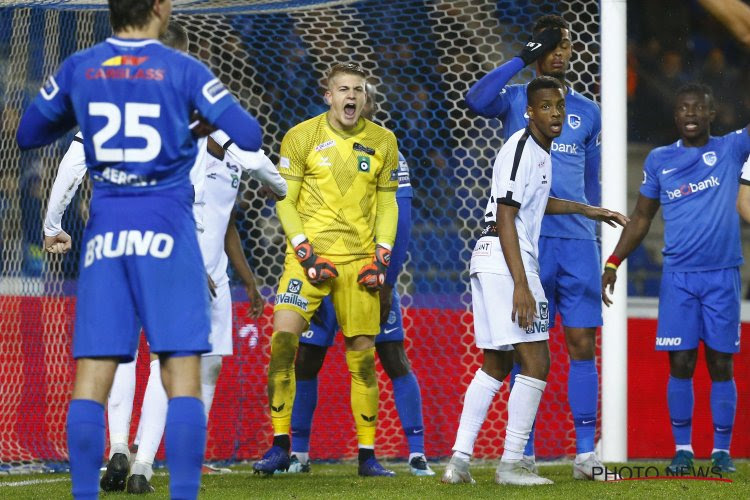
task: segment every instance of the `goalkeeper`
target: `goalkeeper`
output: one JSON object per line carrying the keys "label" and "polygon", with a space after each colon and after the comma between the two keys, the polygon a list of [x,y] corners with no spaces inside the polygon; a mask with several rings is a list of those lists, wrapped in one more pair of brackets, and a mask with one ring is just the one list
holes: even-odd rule
{"label": "goalkeeper", "polygon": [[254,466],[254,471],[269,474],[289,468],[291,414],[295,396],[295,358],[301,333],[308,329],[309,321],[325,297],[330,295],[345,338],[347,363],[351,376],[351,400],[359,446],[359,474],[363,476],[392,476],[394,472],[384,469],[375,459],[374,446],[378,405],[378,389],[374,362],[375,337],[380,331],[380,303],[378,290],[384,283],[397,228],[398,212],[395,195],[398,183],[398,158],[396,138],[392,132],[360,116],[366,101],[366,73],[355,64],[337,64],[328,73],[325,100],[330,107],[327,112],[297,125],[286,134],[281,145],[279,171],[288,183],[287,198],[277,204],[277,213],[288,240],[284,271],[280,280],[274,311],[274,329],[268,373],[268,394],[274,433],[273,447]]}

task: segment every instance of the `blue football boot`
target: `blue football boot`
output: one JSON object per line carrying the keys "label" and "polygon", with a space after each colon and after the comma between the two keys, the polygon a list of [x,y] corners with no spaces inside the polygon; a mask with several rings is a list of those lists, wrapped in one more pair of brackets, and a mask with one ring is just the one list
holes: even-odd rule
{"label": "blue football boot", "polygon": [[268,475],[274,474],[277,470],[282,471],[287,471],[290,465],[290,458],[288,452],[284,449],[278,446],[273,446],[263,455],[262,459],[257,462],[253,465],[253,469],[256,474],[262,473]]}
{"label": "blue football boot", "polygon": [[718,451],[711,454],[712,466],[720,468],[721,472],[732,473],[736,472],[736,467],[728,453],[724,451]]}
{"label": "blue football boot", "polygon": [[386,469],[378,462],[376,458],[372,457],[363,462],[359,464],[358,472],[359,476],[368,477],[384,476],[385,477],[392,477],[396,475],[393,471]]}

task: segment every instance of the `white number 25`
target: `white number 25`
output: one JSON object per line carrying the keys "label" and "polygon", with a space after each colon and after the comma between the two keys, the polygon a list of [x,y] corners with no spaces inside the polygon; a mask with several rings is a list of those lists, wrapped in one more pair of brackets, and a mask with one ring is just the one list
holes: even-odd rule
{"label": "white number 25", "polygon": [[92,136],[96,160],[102,162],[126,162],[143,163],[151,161],[157,157],[161,150],[162,141],[159,132],[153,127],[140,122],[140,118],[158,118],[160,114],[160,105],[130,102],[125,104],[124,109],[125,113],[124,133],[125,137],[145,139],[146,145],[142,148],[106,148],[102,146],[120,131],[122,123],[122,115],[119,107],[113,103],[103,102],[89,102],[88,112],[90,116],[101,116],[107,119],[105,126]]}

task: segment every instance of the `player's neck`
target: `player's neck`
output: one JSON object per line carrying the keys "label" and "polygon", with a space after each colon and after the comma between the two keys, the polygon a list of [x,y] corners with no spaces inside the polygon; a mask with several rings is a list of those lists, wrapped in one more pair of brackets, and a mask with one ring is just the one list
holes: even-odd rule
{"label": "player's neck", "polygon": [[545,151],[549,152],[551,147],[552,139],[544,135],[531,120],[529,123],[529,131],[533,138]]}
{"label": "player's neck", "polygon": [[124,39],[158,39],[160,34],[160,25],[158,21],[147,24],[147,26],[139,28],[128,27],[122,30],[115,32],[113,36]]}
{"label": "player's neck", "polygon": [[705,146],[708,142],[710,138],[710,134],[709,133],[693,138],[689,138],[681,137],[682,145],[685,147],[700,147]]}

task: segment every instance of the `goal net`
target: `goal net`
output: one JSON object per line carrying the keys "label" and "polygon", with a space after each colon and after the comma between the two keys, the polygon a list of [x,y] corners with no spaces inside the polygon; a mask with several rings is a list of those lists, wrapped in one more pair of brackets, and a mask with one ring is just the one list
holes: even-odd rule
{"label": "goal net", "polygon": [[[424,406],[426,452],[431,457],[450,455],[466,388],[481,362],[481,353],[474,347],[467,264],[482,221],[492,162],[501,145],[501,122],[478,117],[466,109],[462,96],[477,78],[519,52],[536,17],[549,13],[562,14],[571,25],[575,53],[568,77],[576,90],[596,100],[598,92],[598,1],[495,0],[241,1],[175,0],[173,18],[188,28],[191,54],[208,64],[247,109],[259,118],[265,133],[264,146],[276,161],[282,136],[292,125],[326,110],[321,88],[325,72],[336,62],[353,61],[366,67],[382,98],[376,119],[394,131],[412,172],[414,221],[408,262],[398,284],[403,300],[407,352],[420,383]],[[65,422],[74,366],[70,352],[82,231],[89,212],[90,186],[86,180],[66,213],[62,226],[73,236],[73,250],[64,257],[52,257],[42,252],[42,220],[49,190],[70,137],[33,152],[20,153],[13,140],[20,116],[46,78],[69,54],[104,40],[111,33],[104,0],[10,1],[0,9],[0,324],[0,472],[66,461]],[[245,250],[268,302],[263,318],[256,324],[246,316],[247,304],[241,286],[234,289],[234,356],[225,360],[209,423],[207,459],[229,461],[257,458],[270,444],[272,433],[267,407],[266,384],[272,298],[283,264],[284,236],[272,206],[257,195],[258,184],[244,179],[238,204],[239,228]],[[356,439],[349,403],[349,380],[340,337],[320,375],[320,396],[312,432],[311,457],[323,459],[354,458]],[[567,355],[560,331],[551,334],[552,369],[537,421],[537,457],[561,457],[575,453],[573,427],[567,401]],[[376,448],[381,457],[406,457],[408,452],[387,376],[380,370],[381,407]],[[475,447],[477,457],[497,457],[502,452],[508,384],[504,384]],[[142,342],[131,436],[135,434],[147,371],[147,346]],[[535,75],[527,67],[513,82],[526,82]]]}

